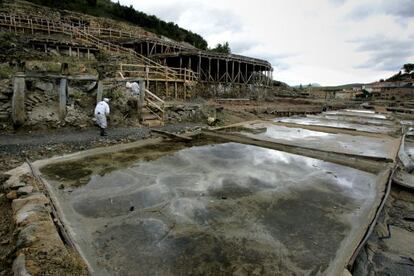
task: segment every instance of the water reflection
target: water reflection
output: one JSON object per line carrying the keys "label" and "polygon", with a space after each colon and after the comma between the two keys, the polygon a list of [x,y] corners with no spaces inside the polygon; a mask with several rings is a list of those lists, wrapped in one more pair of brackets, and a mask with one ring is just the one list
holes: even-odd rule
{"label": "water reflection", "polygon": [[275,122],[292,123],[297,124],[308,125],[334,127],[338,128],[353,129],[357,130],[362,131],[377,133],[386,133],[395,130],[389,126],[359,124],[343,121],[337,121],[326,119],[313,118],[305,117],[290,117],[286,118],[278,118],[274,119]]}
{"label": "water reflection", "polygon": [[59,196],[70,203],[66,211],[66,216],[78,242],[90,254],[94,268],[104,269],[110,274],[127,275],[129,271],[140,271],[142,275],[191,275],[194,268],[201,269],[194,274],[231,275],[235,268],[249,263],[249,274],[259,270],[265,276],[277,270],[286,275],[302,275],[307,271],[326,270],[350,229],[358,227],[348,221],[371,206],[375,192],[375,175],[320,160],[253,146],[234,143],[226,143],[181,149],[150,161],[139,160],[105,174],[92,173],[89,183],[70,192],[60,191]]}
{"label": "water reflection", "polygon": [[368,156],[392,157],[393,153],[389,150],[393,147],[394,143],[392,139],[360,136],[355,136],[343,134],[335,134],[319,131],[305,130],[307,129],[289,127],[267,123],[256,123],[258,124],[246,125],[245,128],[259,129],[264,128],[267,130],[263,133],[255,134],[248,132],[242,131],[239,133],[252,138],[271,141],[309,148],[321,149],[336,152],[343,152],[352,154]]}

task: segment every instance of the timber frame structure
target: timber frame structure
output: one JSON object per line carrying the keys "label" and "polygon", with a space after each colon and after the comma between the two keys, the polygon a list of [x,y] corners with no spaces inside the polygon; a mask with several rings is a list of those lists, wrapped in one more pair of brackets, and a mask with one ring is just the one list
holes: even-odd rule
{"label": "timber frame structure", "polygon": [[140,78],[145,80],[147,84],[156,95],[169,98],[186,98],[195,96],[194,87],[198,84],[202,84],[208,87],[236,87],[249,93],[261,89],[266,90],[272,86],[273,81],[273,69],[270,63],[264,60],[239,55],[218,53],[200,50],[186,43],[181,43],[161,37],[147,36],[141,34],[108,28],[92,27],[84,22],[80,23],[62,18],[58,20],[51,20],[25,14],[6,12],[0,12],[0,27],[11,32],[32,34],[39,33],[45,34],[50,36],[54,34],[64,34],[74,42],[64,45],[59,45],[52,39],[32,39],[32,47],[36,47],[67,48],[71,54],[75,48],[78,58],[80,51],[84,51],[86,56],[99,51],[112,52],[118,54],[126,54],[132,56],[132,63],[117,64],[118,72],[127,78],[132,79]]}

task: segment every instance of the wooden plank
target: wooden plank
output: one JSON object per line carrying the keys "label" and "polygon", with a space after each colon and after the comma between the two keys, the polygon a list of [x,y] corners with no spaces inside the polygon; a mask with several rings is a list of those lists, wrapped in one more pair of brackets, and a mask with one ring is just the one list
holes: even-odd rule
{"label": "wooden plank", "polygon": [[150,131],[153,132],[169,137],[175,139],[183,141],[188,142],[192,141],[192,138],[190,137],[185,136],[169,132],[155,129],[151,128],[150,127]]}

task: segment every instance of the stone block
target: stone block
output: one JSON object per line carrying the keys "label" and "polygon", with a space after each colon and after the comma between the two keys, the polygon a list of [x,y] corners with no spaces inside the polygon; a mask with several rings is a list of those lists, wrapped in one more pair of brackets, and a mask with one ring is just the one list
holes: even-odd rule
{"label": "stone block", "polygon": [[13,212],[16,214],[22,207],[28,204],[42,204],[44,205],[49,203],[49,201],[44,194],[40,193],[35,193],[25,197],[13,200],[12,205]]}
{"label": "stone block", "polygon": [[31,194],[32,193],[34,188],[32,188],[34,187],[29,185],[27,186],[21,187],[17,190],[17,194],[18,196]]}
{"label": "stone block", "polygon": [[46,207],[42,204],[27,204],[18,211],[15,216],[15,221],[17,226],[20,227],[25,226],[32,223],[43,221],[50,221],[51,219],[48,208]]}
{"label": "stone block", "polygon": [[14,276],[30,276],[30,275],[27,271],[26,267],[25,256],[24,254],[19,254],[17,258],[14,260],[13,264],[12,269]]}

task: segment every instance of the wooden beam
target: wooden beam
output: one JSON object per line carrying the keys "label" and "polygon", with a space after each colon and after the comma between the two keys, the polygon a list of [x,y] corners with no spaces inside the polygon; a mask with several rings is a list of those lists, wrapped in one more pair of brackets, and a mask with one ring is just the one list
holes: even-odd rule
{"label": "wooden beam", "polygon": [[226,69],[225,78],[225,82],[228,82],[228,75],[229,77],[228,70],[228,61],[226,58]]}
{"label": "wooden beam", "polygon": [[219,82],[219,78],[220,80],[219,75],[219,59],[217,59],[217,69],[216,76],[217,74],[216,81],[217,82]]}
{"label": "wooden beam", "polygon": [[192,141],[192,138],[190,137],[185,136],[169,132],[155,129],[151,128],[150,127],[150,131],[153,132],[166,136],[170,138],[176,139],[182,141],[188,142]]}
{"label": "wooden beam", "polygon": [[211,58],[207,59],[209,60],[208,69],[208,80],[206,81],[210,82],[212,78],[211,75]]}
{"label": "wooden beam", "polygon": [[234,76],[234,72],[235,68],[234,67],[234,61],[232,61],[232,69],[231,78],[231,82],[234,83],[235,81]]}

